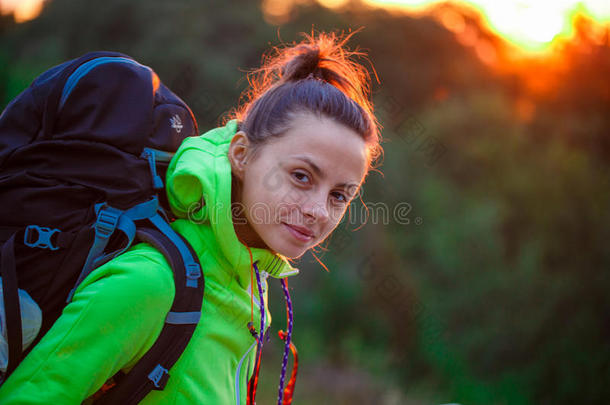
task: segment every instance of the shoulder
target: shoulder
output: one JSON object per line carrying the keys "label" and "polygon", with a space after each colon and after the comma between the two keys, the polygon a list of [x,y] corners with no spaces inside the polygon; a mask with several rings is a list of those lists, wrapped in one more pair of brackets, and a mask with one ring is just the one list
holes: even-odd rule
{"label": "shoulder", "polygon": [[159,304],[172,303],[174,295],[174,287],[173,274],[170,266],[163,254],[149,244],[141,243],[136,245],[124,253],[95,270],[84,280],[79,290],[96,285],[95,291],[109,284],[109,288],[104,288],[113,296],[124,298],[133,297],[139,297],[144,298],[148,301],[153,300]]}

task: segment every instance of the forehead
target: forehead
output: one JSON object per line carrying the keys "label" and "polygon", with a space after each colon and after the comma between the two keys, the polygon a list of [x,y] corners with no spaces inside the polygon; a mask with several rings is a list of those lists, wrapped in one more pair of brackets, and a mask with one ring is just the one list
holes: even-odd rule
{"label": "forehead", "polygon": [[329,117],[316,115],[311,113],[299,113],[292,119],[290,127],[283,135],[275,139],[270,145],[281,159],[295,159],[303,161],[309,161],[319,168],[324,176],[344,182],[360,183],[365,174],[367,165],[366,144],[360,135],[351,129]]}

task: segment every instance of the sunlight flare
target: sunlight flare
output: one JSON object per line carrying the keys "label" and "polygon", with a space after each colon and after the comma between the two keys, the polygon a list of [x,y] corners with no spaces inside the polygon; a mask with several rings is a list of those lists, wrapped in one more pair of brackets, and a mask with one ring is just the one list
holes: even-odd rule
{"label": "sunlight flare", "polygon": [[[526,51],[545,51],[555,39],[564,38],[569,38],[573,35],[575,22],[578,16],[585,16],[599,25],[608,27],[610,23],[610,2],[606,0],[532,0],[528,1],[520,0],[451,0],[447,1],[431,0],[362,0],[366,5],[387,8],[391,10],[415,14],[424,14],[432,12],[440,6],[447,5],[477,11],[481,16],[488,28],[509,42]],[[457,12],[440,18],[443,25],[455,32],[459,32],[465,28]]]}

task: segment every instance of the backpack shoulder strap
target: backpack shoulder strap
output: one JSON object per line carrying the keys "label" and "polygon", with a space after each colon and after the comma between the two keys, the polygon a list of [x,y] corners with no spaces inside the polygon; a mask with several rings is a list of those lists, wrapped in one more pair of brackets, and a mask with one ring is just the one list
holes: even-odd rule
{"label": "backpack shoulder strap", "polygon": [[172,306],[159,336],[153,345],[129,373],[116,378],[117,384],[98,399],[95,404],[136,404],[140,401],[152,390],[163,390],[170,376],[169,371],[184,351],[200,319],[204,288],[204,278],[196,255],[189,243],[181,236],[172,229],[169,225],[159,214],[150,219],[154,227],[138,229],[136,235],[141,241],[149,243],[161,252],[172,267],[176,292]]}

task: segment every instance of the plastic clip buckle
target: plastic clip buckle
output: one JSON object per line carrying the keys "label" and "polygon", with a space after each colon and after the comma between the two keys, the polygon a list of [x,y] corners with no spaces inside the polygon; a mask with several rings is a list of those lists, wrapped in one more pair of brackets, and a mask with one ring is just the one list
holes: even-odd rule
{"label": "plastic clip buckle", "polygon": [[169,374],[168,370],[159,364],[158,364],[148,376],[148,379],[152,381],[156,390],[163,390],[169,378]]}
{"label": "plastic clip buckle", "polygon": [[[56,233],[61,232],[59,229],[51,229],[47,227],[42,227],[35,225],[30,225],[25,229],[24,238],[24,244],[30,247],[47,248],[58,251],[59,247],[54,245],[51,240],[52,236]],[[32,231],[37,231],[37,237],[35,241]]]}
{"label": "plastic clip buckle", "polygon": [[196,263],[193,263],[186,265],[186,275],[187,281],[186,283],[187,287],[191,287],[196,288],[198,283],[197,281],[201,276],[201,270],[200,266]]}
{"label": "plastic clip buckle", "polygon": [[105,207],[100,210],[98,214],[97,220],[95,224],[95,235],[104,238],[108,238],[112,234],[116,228],[119,218],[122,213],[122,211],[109,207]]}

